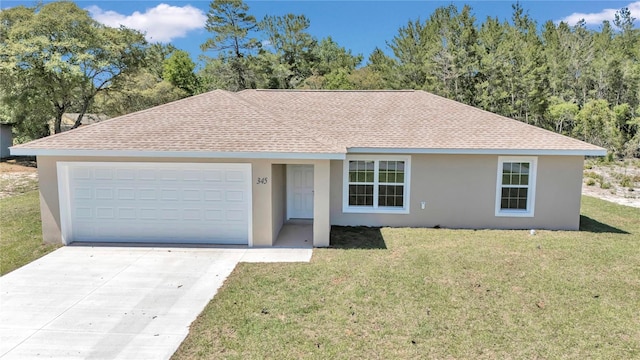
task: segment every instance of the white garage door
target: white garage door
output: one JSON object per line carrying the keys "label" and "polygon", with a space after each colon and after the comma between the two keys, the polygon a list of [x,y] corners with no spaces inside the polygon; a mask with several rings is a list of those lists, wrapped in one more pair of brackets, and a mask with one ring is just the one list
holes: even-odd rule
{"label": "white garage door", "polygon": [[66,243],[77,241],[88,242],[140,242],[173,243],[244,244],[250,244],[251,222],[251,164],[137,163],[103,163],[65,162],[58,164],[59,187],[61,207],[62,232]]}

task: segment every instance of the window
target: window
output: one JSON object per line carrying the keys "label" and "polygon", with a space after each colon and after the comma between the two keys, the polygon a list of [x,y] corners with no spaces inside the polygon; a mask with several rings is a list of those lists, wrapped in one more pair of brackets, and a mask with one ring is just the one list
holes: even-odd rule
{"label": "window", "polygon": [[344,173],[345,177],[343,212],[359,212],[363,213],[374,212],[399,213],[408,213],[408,205],[409,157],[403,156],[382,156],[374,158],[361,156],[350,156],[345,160]]}
{"label": "window", "polygon": [[511,216],[530,217],[534,216],[534,208],[537,161],[537,157],[499,157],[497,179],[496,204],[496,216]]}

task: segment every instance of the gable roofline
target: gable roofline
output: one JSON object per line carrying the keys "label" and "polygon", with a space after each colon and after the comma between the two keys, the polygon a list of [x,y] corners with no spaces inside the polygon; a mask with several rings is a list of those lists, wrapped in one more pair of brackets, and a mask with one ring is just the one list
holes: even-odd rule
{"label": "gable roofline", "polygon": [[192,151],[149,151],[127,150],[95,150],[73,149],[44,149],[22,148],[13,146],[9,148],[12,156],[60,156],[95,157],[119,157],[123,158],[130,157],[165,158],[203,158],[246,159],[294,159],[341,160],[345,159],[345,152],[339,152],[331,153],[327,152],[321,153],[314,153],[302,152],[298,153],[292,152],[218,152]]}
{"label": "gable roofline", "polygon": [[595,150],[576,150],[554,149],[473,149],[475,148],[463,149],[431,148],[382,148],[360,147],[347,148],[347,154],[435,154],[458,155],[520,155],[543,156],[606,156],[607,149]]}
{"label": "gable roofline", "polygon": [[9,147],[12,156],[80,156],[103,157],[139,157],[162,158],[227,158],[250,159],[315,159],[344,160],[348,154],[429,154],[454,155],[512,155],[545,156],[604,156],[608,153],[606,149],[598,150],[573,150],[551,149],[457,149],[435,148],[431,149],[413,148],[348,148],[346,153],[304,153],[262,152],[216,152],[178,151],[146,151],[124,150],[93,150],[71,149],[35,149],[15,147]]}

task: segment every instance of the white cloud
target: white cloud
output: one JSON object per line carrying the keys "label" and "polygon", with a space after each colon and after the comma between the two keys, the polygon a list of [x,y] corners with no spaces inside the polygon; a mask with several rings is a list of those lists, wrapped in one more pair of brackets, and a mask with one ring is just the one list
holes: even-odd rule
{"label": "white cloud", "polygon": [[[567,23],[571,25],[574,25],[581,20],[584,19],[587,25],[597,25],[601,24],[604,20],[613,21],[616,12],[621,9],[610,9],[608,8],[596,13],[574,13],[562,19],[558,20],[558,22],[562,21]],[[635,1],[626,6],[629,9],[632,16],[637,19],[640,18],[640,1]],[[577,1],[576,4],[580,4]]]}
{"label": "white cloud", "polygon": [[181,7],[164,4],[160,4],[155,7],[146,9],[144,13],[136,11],[130,15],[126,15],[110,10],[106,11],[97,6],[91,6],[86,9],[96,21],[111,27],[118,27],[121,25],[144,32],[148,41],[155,42],[169,42],[175,38],[185,37],[188,31],[204,28],[206,21],[206,15],[199,9],[189,5]]}

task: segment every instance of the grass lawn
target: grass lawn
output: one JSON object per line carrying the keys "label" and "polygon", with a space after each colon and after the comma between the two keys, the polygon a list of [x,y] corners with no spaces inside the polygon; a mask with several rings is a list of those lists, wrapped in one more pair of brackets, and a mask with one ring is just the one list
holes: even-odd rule
{"label": "grass lawn", "polygon": [[3,275],[36,259],[54,250],[60,246],[56,245],[47,245],[43,243],[42,238],[39,202],[39,192],[36,190],[22,194],[0,199],[0,211],[1,215],[0,226],[0,275]]}
{"label": "grass lawn", "polygon": [[539,231],[533,237],[528,231],[462,230],[389,228],[377,229],[355,228],[334,228],[332,235],[333,248],[315,250],[311,264],[240,264],[192,326],[190,333],[173,358],[177,359],[220,358],[250,359],[331,358],[389,359],[402,358],[577,358],[604,358],[621,359],[640,358],[640,210],[584,196],[580,232]]}

